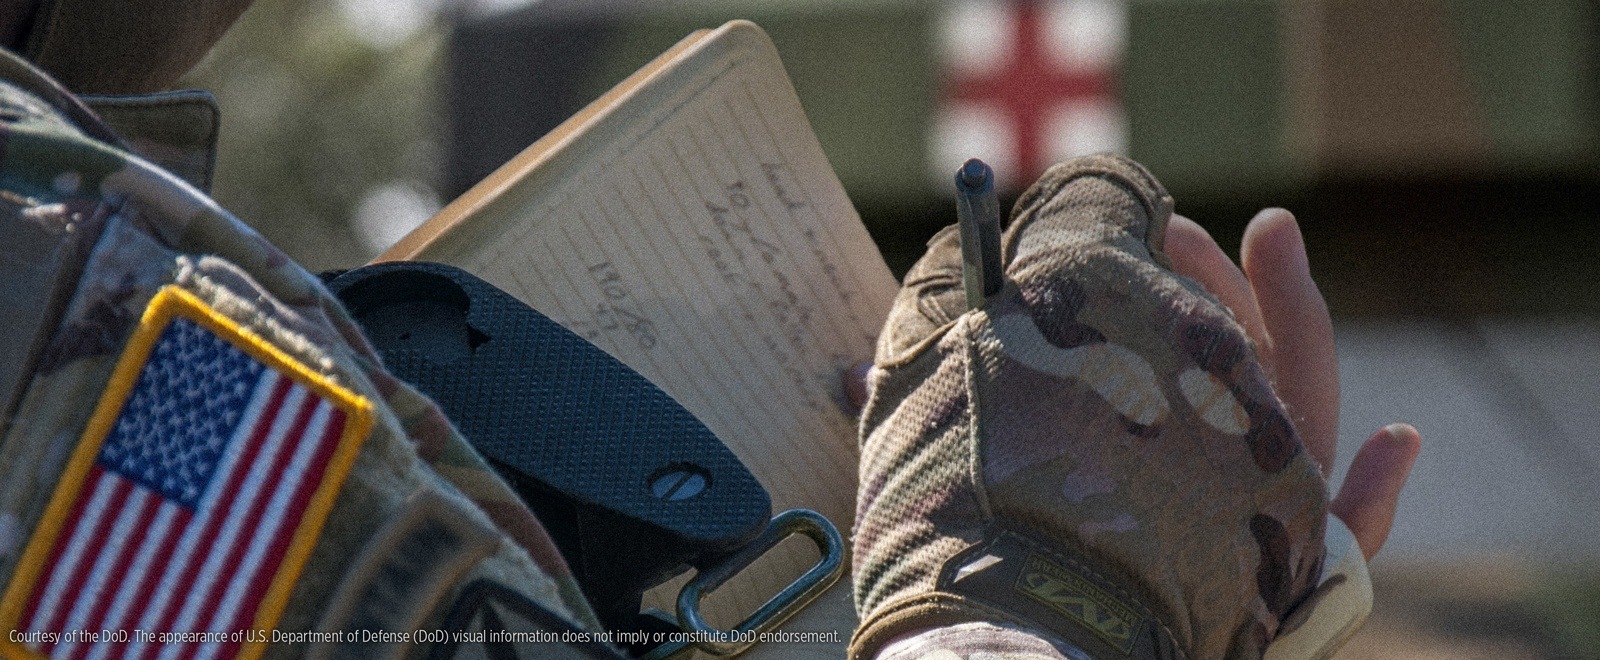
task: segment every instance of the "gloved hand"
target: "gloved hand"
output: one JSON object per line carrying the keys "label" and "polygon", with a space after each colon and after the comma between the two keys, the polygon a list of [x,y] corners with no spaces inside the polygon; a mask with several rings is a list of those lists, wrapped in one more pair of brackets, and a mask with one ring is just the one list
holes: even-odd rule
{"label": "gloved hand", "polygon": [[1290,609],[1317,583],[1328,500],[1322,474],[1306,452],[1243,331],[1227,309],[1195,282],[1172,273],[1161,249],[1172,200],[1148,172],[1126,159],[1096,155],[1056,166],[1021,198],[1003,241],[1006,284],[977,311],[966,310],[956,232],[943,232],[909,274],[880,340],[869,403],[864,413],[861,476],[854,552],[857,608],[864,620],[852,643],[852,657],[868,658],[895,636],[913,630],[975,620],[1014,624],[1078,647],[1096,657],[1194,658],[1259,657]]}

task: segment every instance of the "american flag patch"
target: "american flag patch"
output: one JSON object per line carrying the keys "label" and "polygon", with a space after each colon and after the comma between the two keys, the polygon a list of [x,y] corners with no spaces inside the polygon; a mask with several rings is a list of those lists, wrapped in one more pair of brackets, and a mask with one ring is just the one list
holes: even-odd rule
{"label": "american flag patch", "polygon": [[264,650],[264,632],[273,628],[371,424],[371,409],[366,400],[332,383],[177,287],[166,287],[155,297],[126,349],[0,603],[0,623],[11,633],[0,644],[5,657],[178,659],[256,657]]}

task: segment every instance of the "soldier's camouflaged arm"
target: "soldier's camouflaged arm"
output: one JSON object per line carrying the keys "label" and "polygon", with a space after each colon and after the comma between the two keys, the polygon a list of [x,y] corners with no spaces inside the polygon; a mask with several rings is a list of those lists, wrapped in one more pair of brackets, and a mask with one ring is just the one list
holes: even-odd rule
{"label": "soldier's camouflaged arm", "polygon": [[[957,234],[948,230],[931,240],[928,254],[910,271],[880,340],[862,431],[862,460],[854,554],[855,596],[863,623],[852,641],[852,658],[871,658],[895,639],[934,628],[894,647],[893,658],[948,651],[936,657],[964,657],[977,636],[1024,654],[1032,634],[1052,641],[1062,657],[1259,658],[1289,609],[1315,585],[1320,570],[1327,491],[1241,330],[1224,306],[1194,282],[1171,273],[1160,247],[1173,202],[1147,170],[1123,158],[1093,155],[1054,167],[1021,198],[1004,238],[1005,288],[975,311],[965,309]],[[944,627],[975,622],[1000,625],[973,629],[959,645]]]}
{"label": "soldier's camouflaged arm", "polygon": [[[388,374],[347,313],[318,280],[196,189],[130,152],[104,125],[54,82],[16,56],[0,51],[0,215],[8,242],[0,247],[3,266],[21,275],[8,281],[0,329],[4,331],[5,413],[0,435],[0,585],[7,595],[0,612],[16,630],[39,630],[18,619],[47,553],[27,553],[52,526],[46,508],[67,474],[68,455],[93,457],[94,432],[86,431],[101,393],[113,387],[113,367],[130,353],[129,338],[147,322],[152,300],[175,293],[207,311],[248,343],[300,366],[314,380],[370,402],[372,425],[319,526],[304,536],[305,568],[285,584],[282,618],[255,620],[289,633],[380,628],[394,633],[442,627],[450,617],[522,630],[596,630],[599,626],[551,541],[530,511],[426,398]],[[373,657],[428,654],[429,644],[284,645],[267,644],[266,657]],[[86,590],[61,595],[61,610],[107,617],[107,629],[131,629],[138,621],[103,614],[109,597]],[[606,648],[536,644],[540,657],[614,657]],[[183,162],[210,163],[203,155]]]}
{"label": "soldier's camouflaged arm", "polygon": [[979,622],[958,624],[932,629],[889,644],[877,656],[877,660],[1096,660],[1075,646],[1014,625],[1000,625]]}

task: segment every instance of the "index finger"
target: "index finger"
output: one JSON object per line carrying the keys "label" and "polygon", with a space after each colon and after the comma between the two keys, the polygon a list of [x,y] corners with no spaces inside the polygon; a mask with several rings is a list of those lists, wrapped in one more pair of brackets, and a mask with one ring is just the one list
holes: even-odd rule
{"label": "index finger", "polygon": [[1271,339],[1262,320],[1262,314],[1249,282],[1241,271],[1200,225],[1185,217],[1174,214],[1169,221],[1163,250],[1171,261],[1175,272],[1198,282],[1232,312],[1236,321],[1243,327],[1248,338],[1255,344],[1259,359],[1264,369],[1271,375],[1273,366]]}

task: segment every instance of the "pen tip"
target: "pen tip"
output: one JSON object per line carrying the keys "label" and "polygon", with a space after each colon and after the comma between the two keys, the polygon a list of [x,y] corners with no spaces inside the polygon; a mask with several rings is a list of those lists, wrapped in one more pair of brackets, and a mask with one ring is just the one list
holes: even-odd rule
{"label": "pen tip", "polygon": [[991,175],[991,169],[981,160],[974,157],[965,162],[958,174],[962,184],[969,189],[975,190],[983,187]]}

